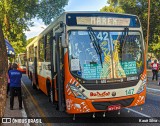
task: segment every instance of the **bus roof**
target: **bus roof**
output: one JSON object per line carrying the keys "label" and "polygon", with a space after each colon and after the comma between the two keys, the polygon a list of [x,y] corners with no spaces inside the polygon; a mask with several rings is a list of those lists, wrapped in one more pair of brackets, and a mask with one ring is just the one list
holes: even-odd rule
{"label": "bus roof", "polygon": [[90,14],[95,13],[99,14],[97,13],[108,14],[112,14],[123,15],[136,16],[138,15],[124,13],[119,13],[111,12],[107,12],[93,11],[66,11],[62,13],[65,14],[71,13],[69,14],[73,13],[77,14],[75,13],[79,14],[77,13],[83,13],[83,14],[87,13]]}

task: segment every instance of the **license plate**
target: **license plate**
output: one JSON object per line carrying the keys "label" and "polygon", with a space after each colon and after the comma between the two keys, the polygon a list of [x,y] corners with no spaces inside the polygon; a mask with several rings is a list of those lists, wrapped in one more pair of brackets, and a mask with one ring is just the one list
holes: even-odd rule
{"label": "license plate", "polygon": [[112,106],[108,106],[107,110],[110,111],[120,110],[121,109],[121,105],[110,105]]}

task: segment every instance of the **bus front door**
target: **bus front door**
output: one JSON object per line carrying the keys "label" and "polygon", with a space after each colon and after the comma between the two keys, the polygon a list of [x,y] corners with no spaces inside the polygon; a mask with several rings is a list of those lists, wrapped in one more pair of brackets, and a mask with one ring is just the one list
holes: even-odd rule
{"label": "bus front door", "polygon": [[62,51],[63,53],[62,49],[63,50],[61,46],[61,39],[62,33],[55,33],[55,66],[57,75],[56,78],[56,86],[57,90],[58,102],[58,107],[59,111],[64,111],[64,93],[63,86],[62,71],[63,71],[61,67],[61,66],[63,63],[63,58],[62,54],[63,56]]}
{"label": "bus front door", "polygon": [[33,72],[34,82],[33,83],[35,84],[37,89],[39,90],[38,80],[37,67],[37,46],[33,49],[35,49],[34,53],[35,51],[34,58],[34,65]]}

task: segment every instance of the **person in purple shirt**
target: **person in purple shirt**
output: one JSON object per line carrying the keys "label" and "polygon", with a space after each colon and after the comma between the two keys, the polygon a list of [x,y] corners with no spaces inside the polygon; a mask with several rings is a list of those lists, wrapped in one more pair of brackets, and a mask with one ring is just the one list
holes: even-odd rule
{"label": "person in purple shirt", "polygon": [[17,92],[19,104],[19,110],[23,109],[22,108],[22,101],[21,86],[21,82],[22,74],[18,69],[17,71],[18,66],[15,62],[12,66],[12,70],[9,71],[10,85],[10,110],[13,110],[14,101],[15,91]]}

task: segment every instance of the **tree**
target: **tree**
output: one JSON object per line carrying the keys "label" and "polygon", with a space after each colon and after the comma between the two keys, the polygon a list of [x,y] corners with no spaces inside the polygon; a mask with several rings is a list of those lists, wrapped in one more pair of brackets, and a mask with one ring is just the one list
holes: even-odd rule
{"label": "tree", "polygon": [[14,49],[15,48],[16,53],[18,53],[22,51],[24,51],[25,48],[24,48],[26,44],[25,36],[26,35],[22,32],[28,28],[28,25],[32,25],[32,22],[29,22],[30,19],[34,17],[34,10],[31,6],[34,4],[36,4],[37,0],[26,0],[28,1],[22,0],[2,0],[0,3],[0,14],[1,18],[2,26],[4,32],[4,36],[6,40],[7,38],[12,45]]}
{"label": "tree", "polygon": [[153,50],[150,52],[153,52],[156,57],[160,60],[160,35],[157,35],[156,38],[157,38],[155,43],[154,41],[149,47],[150,47],[149,50]]}
{"label": "tree", "polygon": [[37,16],[38,18],[42,19],[45,24],[49,24],[58,16],[65,10],[63,9],[64,7],[68,2],[68,0],[42,0],[40,4],[37,5],[38,10],[36,11],[38,11]]}
{"label": "tree", "polygon": [[48,24],[60,14],[63,12],[63,8],[68,2],[68,0],[1,0],[0,3],[0,30],[0,115],[3,116],[4,108],[6,99],[5,95],[7,82],[6,81],[7,67],[8,69],[7,62],[6,48],[5,45],[4,38],[8,39],[9,41],[15,49],[17,54],[18,53],[25,50],[26,42],[26,40],[24,32],[25,30],[29,30],[28,26],[33,26],[33,22],[31,22],[31,18],[37,17],[41,19],[46,23],[44,24]]}
{"label": "tree", "polygon": [[[28,5],[26,9],[26,3],[30,2],[29,1],[27,2],[23,0],[1,0],[0,3],[0,42],[0,117],[2,117],[4,113],[6,98],[6,89],[7,83],[6,78],[8,66],[7,60],[8,61],[6,48],[4,38],[8,39],[11,42],[18,42],[22,43],[23,41],[22,37],[23,38],[24,37],[23,30],[27,28],[27,25],[26,20],[31,18],[32,16],[31,17],[28,13],[28,11],[32,12],[32,11],[31,6],[29,11],[29,7]],[[31,1],[34,3],[36,0]],[[4,32],[4,36],[3,34]],[[16,46],[18,46],[17,44]]]}
{"label": "tree", "polygon": [[100,11],[105,12],[113,12],[120,13],[124,13],[124,10],[119,6],[117,5],[119,5],[119,1],[117,0],[108,0],[108,2],[107,3],[111,5],[107,6],[106,6],[101,9],[100,10]]}
{"label": "tree", "polygon": [[5,64],[8,64],[7,58],[3,58],[3,57],[7,57],[7,54],[6,47],[3,34],[2,29],[1,23],[0,25],[0,117],[2,117],[4,113],[5,106],[6,100],[6,94],[7,80],[6,76],[7,74],[8,66]]}
{"label": "tree", "polygon": [[24,32],[24,31],[29,30],[29,27],[27,26],[32,26],[34,25],[32,21],[30,20],[32,19],[35,17],[36,17],[43,20],[45,24],[49,24],[50,23],[60,14],[64,11],[63,8],[68,2],[68,0],[4,0],[0,1],[0,14],[2,22],[2,26],[4,33],[5,38],[9,40],[14,48],[16,53],[24,52],[26,44],[26,38]]}
{"label": "tree", "polygon": [[113,12],[120,13],[124,13],[124,10],[120,7],[113,7],[115,6],[111,4],[111,5],[103,7],[103,8],[99,10],[102,12]]}

